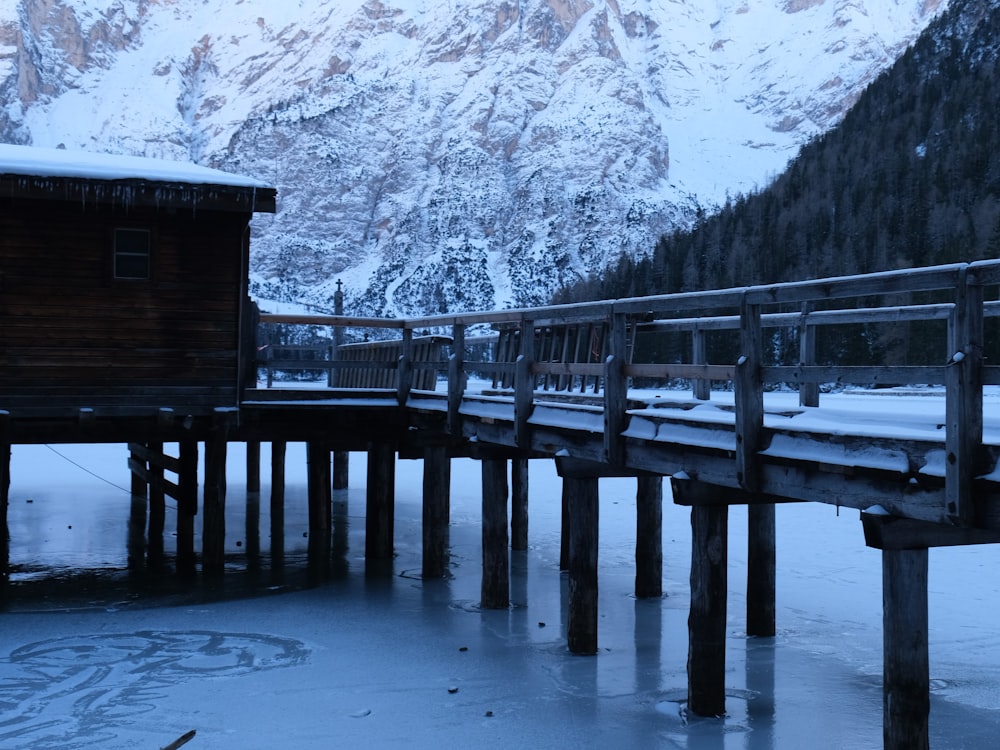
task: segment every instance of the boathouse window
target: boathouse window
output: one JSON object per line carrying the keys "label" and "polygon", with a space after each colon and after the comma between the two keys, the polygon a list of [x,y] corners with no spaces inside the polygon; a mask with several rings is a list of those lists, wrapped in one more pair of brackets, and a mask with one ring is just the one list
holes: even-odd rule
{"label": "boathouse window", "polygon": [[151,235],[150,230],[125,228],[117,228],[114,232],[114,278],[132,280],[146,280],[150,278]]}

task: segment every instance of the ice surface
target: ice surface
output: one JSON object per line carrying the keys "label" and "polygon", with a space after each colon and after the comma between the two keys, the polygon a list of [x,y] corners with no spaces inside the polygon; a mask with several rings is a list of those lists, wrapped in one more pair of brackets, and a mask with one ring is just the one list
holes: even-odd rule
{"label": "ice surface", "polygon": [[[701,719],[684,713],[690,535],[687,509],[664,502],[664,598],[651,601],[634,599],[635,482],[601,479],[599,655],[574,657],[566,651],[567,579],[559,571],[560,485],[551,461],[531,461],[530,549],[511,555],[512,609],[480,611],[479,464],[464,459],[453,462],[450,579],[420,580],[421,461],[398,462],[395,556],[389,571],[364,563],[365,456],[352,454],[352,489],[335,494],[331,565],[326,572],[306,569],[305,449],[294,443],[289,448],[284,566],[271,563],[266,472],[260,508],[260,557],[250,562],[242,447],[230,446],[226,576],[220,588],[202,582],[161,590],[113,571],[125,568],[129,504],[124,446],[14,446],[10,523],[14,566],[55,575],[68,560],[74,568],[104,569],[106,578],[84,579],[57,598],[28,596],[31,583],[15,579],[15,599],[2,616],[5,636],[0,653],[0,748],[157,748],[194,728],[196,748],[456,747],[766,749],[881,747],[881,565],[879,552],[865,548],[859,516],[821,505],[799,504],[778,507],[778,636],[771,640],[743,636],[746,514],[740,507],[730,511],[726,719]],[[933,551],[930,558],[931,743],[934,747],[985,748],[999,735],[1000,585],[995,577],[1000,550],[987,546]],[[170,553],[175,515],[168,509],[166,545]]]}

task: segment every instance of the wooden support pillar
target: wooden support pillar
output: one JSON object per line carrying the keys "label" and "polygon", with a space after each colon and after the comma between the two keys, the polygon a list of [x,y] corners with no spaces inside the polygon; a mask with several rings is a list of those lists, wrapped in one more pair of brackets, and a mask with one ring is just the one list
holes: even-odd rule
{"label": "wooden support pillar", "polygon": [[424,448],[422,525],[423,543],[422,576],[426,578],[440,578],[447,574],[449,562],[450,483],[451,465],[447,447],[439,444]]}
{"label": "wooden support pillar", "polygon": [[349,452],[345,451],[333,451],[333,477],[332,486],[334,490],[340,490],[349,488]]}
{"label": "wooden support pillar", "polygon": [[395,475],[395,450],[391,444],[381,443],[370,443],[368,453],[366,527],[366,558],[370,560],[391,560],[393,555]]}
{"label": "wooden support pillar", "polygon": [[563,481],[567,487],[572,518],[570,529],[568,644],[571,653],[588,655],[597,653],[598,619],[598,580],[597,569],[598,553],[599,481],[596,477],[580,478],[565,477]]}
{"label": "wooden support pillar", "polygon": [[142,472],[131,470],[130,494],[134,497],[138,497],[147,498],[147,483],[144,475],[148,468],[146,461],[134,452],[130,454],[130,467],[133,461],[137,467],[142,469]]}
{"label": "wooden support pillar", "polygon": [[662,476],[638,476],[637,481],[637,499],[635,596],[641,598],[657,598],[662,596],[662,571],[663,563],[662,540]]}
{"label": "wooden support pillar", "polygon": [[[163,553],[163,536],[165,528],[165,511],[164,472],[158,462],[150,462],[148,469],[149,475],[149,509],[147,539],[147,560],[150,565],[157,566],[161,562]],[[163,455],[163,442],[153,442],[148,444],[149,453]]]}
{"label": "wooden support pillar", "polygon": [[724,505],[704,505],[691,507],[692,543],[692,559],[690,577],[691,598],[689,619],[688,688],[688,710],[701,716],[722,716],[725,712],[725,671],[728,507]]}
{"label": "wooden support pillar", "polygon": [[884,664],[883,687],[884,708],[883,731],[885,750],[917,750],[928,748],[929,687],[928,620],[927,587],[928,577],[928,549],[886,549],[882,551],[883,573],[883,610]]}
{"label": "wooden support pillar", "polygon": [[511,550],[526,551],[528,547],[528,492],[529,488],[528,475],[529,462],[527,458],[518,457],[511,460]]}
{"label": "wooden support pillar", "polygon": [[748,553],[746,613],[746,631],[748,636],[773,637],[776,631],[775,602],[776,554],[775,504],[749,504],[748,509]]}
{"label": "wooden support pillar", "polygon": [[505,459],[483,458],[482,463],[482,550],[483,564],[481,590],[481,607],[485,609],[505,609],[509,607],[510,598],[507,501],[508,494],[507,475],[507,463]]}
{"label": "wooden support pillar", "polygon": [[11,479],[11,445],[9,431],[10,416],[9,412],[0,410],[0,582],[6,583],[9,573],[9,533],[8,524],[9,490]]}
{"label": "wooden support pillar", "polygon": [[186,437],[179,442],[179,486],[177,532],[177,571],[186,576],[195,572],[194,529],[194,518],[197,513],[198,497],[198,443],[194,438]]}
{"label": "wooden support pillar", "polygon": [[247,493],[260,493],[260,441],[246,441],[246,448],[247,473],[246,484]]}
{"label": "wooden support pillar", "polygon": [[229,414],[218,413],[212,435],[205,443],[205,480],[203,510],[203,543],[202,566],[203,573],[214,575],[224,572],[225,556],[225,540],[226,468]]}
{"label": "wooden support pillar", "polygon": [[325,444],[310,441],[307,445],[307,482],[309,529],[310,537],[325,535],[331,528],[332,501],[331,466],[331,452]]}
{"label": "wooden support pillar", "polygon": [[561,495],[561,518],[560,541],[560,561],[559,565],[560,571],[568,571],[570,564],[570,535],[571,519],[569,495],[569,489],[566,483],[563,481]]}
{"label": "wooden support pillar", "polygon": [[271,445],[271,480],[270,503],[270,541],[272,558],[282,558],[284,553],[284,505],[285,483],[286,441],[274,441]]}

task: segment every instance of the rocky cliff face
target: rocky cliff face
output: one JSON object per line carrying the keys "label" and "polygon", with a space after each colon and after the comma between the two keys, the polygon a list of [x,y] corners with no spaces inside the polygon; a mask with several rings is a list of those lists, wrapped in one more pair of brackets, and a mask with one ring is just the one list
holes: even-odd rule
{"label": "rocky cliff face", "polygon": [[947,0],[445,0],[341,0],[277,3],[267,0],[0,0],[0,140],[192,160],[269,180],[279,188],[279,213],[254,223],[253,285],[261,299],[298,301],[328,310],[337,278],[345,280],[351,310],[368,314],[407,314],[542,303],[561,285],[601,270],[621,253],[647,253],[660,233],[691,222],[697,211],[767,182],[806,139],[836,123],[865,85],[899,55]]}

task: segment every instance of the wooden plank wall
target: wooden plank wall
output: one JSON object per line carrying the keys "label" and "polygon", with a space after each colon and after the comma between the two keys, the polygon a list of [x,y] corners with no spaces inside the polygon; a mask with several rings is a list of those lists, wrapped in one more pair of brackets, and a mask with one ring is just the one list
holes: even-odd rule
{"label": "wooden plank wall", "polygon": [[[173,394],[170,406],[235,404],[237,397],[240,306],[243,299],[242,280],[244,237],[248,214],[187,210],[157,211],[153,209],[0,199],[0,401],[21,410],[73,401],[80,395],[96,397],[101,405],[139,401],[157,391]],[[112,271],[113,231],[117,227],[152,229],[152,278],[148,281],[114,280]]]}

